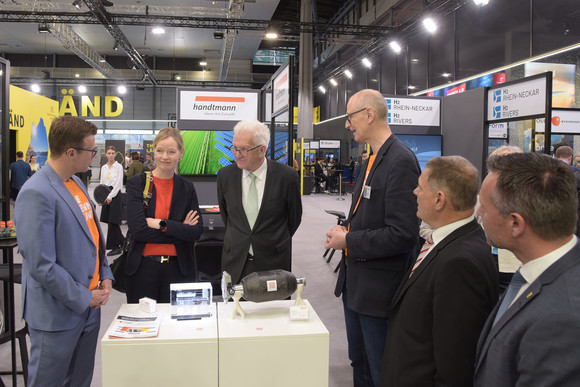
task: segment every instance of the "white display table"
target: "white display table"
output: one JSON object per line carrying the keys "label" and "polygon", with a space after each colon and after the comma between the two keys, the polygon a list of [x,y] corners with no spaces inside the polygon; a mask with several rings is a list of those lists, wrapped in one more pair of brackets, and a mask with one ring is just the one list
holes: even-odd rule
{"label": "white display table", "polygon": [[[169,304],[157,304],[158,311],[163,316],[159,336],[155,338],[131,339],[109,339],[112,323],[101,342],[103,382],[104,387],[125,386],[187,386],[260,387],[309,386],[328,387],[329,357],[329,332],[306,300],[310,309],[309,319],[302,321],[289,321],[289,308],[295,301],[285,300],[263,303],[241,302],[242,307],[246,313],[245,320],[238,316],[230,318],[234,303],[212,305],[212,316],[199,320],[177,321],[170,318]],[[124,304],[117,314],[144,315],[136,304]]]}
{"label": "white display table", "polygon": [[[158,313],[163,316],[159,335],[155,338],[129,339],[109,338],[109,333],[112,329],[113,322],[101,342],[102,364],[102,383],[104,387],[151,386],[218,386],[218,360],[217,325],[215,303],[212,307],[212,317],[195,320],[178,321],[170,318],[170,304],[157,304]],[[116,315],[149,315],[139,311],[138,304],[123,304]]]}
{"label": "white display table", "polygon": [[219,358],[219,376],[220,386],[253,387],[310,387],[328,386],[329,358],[329,332],[309,303],[309,320],[301,321],[289,321],[289,308],[295,301],[285,300],[262,303],[242,302],[241,305],[246,314],[245,320],[238,316],[231,320],[231,315],[234,303],[218,304]]}

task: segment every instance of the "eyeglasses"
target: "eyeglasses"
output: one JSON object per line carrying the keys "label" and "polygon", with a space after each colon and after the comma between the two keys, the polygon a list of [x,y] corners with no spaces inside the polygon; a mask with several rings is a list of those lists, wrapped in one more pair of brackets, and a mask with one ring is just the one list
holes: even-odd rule
{"label": "eyeglasses", "polygon": [[242,149],[240,149],[236,147],[232,146],[230,149],[234,154],[239,153],[241,156],[246,157],[250,151],[254,150],[262,146],[263,145],[258,145],[248,150]]}
{"label": "eyeglasses", "polygon": [[351,124],[352,124],[351,120],[352,116],[358,113],[366,110],[367,109],[366,107],[364,108],[359,110],[352,113],[347,113],[346,116],[347,121]]}
{"label": "eyeglasses", "polygon": [[85,151],[90,152],[92,153],[92,157],[94,158],[98,152],[98,148],[90,149],[81,148],[77,147],[72,148],[79,151]]}

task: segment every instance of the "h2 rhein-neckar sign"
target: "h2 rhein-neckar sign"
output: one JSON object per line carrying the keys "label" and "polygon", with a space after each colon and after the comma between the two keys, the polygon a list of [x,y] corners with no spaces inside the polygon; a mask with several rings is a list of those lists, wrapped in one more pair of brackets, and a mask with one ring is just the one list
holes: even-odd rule
{"label": "h2 rhein-neckar sign", "polygon": [[524,119],[539,115],[545,114],[546,110],[547,82],[545,74],[541,76],[530,77],[520,81],[511,82],[497,87],[492,87],[488,89],[487,98],[487,119],[489,122],[498,121],[505,121],[517,119]]}

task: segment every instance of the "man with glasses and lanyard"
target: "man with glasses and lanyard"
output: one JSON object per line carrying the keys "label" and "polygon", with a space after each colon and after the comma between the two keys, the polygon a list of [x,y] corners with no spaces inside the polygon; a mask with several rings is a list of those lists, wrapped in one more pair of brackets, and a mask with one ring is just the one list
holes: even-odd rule
{"label": "man with glasses and lanyard", "polygon": [[48,139],[51,155],[45,166],[31,177],[21,190],[15,205],[14,213],[19,248],[23,258],[22,277],[23,317],[28,325],[31,346],[28,370],[28,386],[90,386],[93,373],[95,352],[100,329],[100,307],[106,304],[111,293],[113,276],[107,262],[103,235],[95,214],[95,208],[83,183],[74,174],[87,171],[97,152],[95,142],[96,126],[78,117],[66,116],[57,118],[52,122]]}
{"label": "man with glasses and lanyard", "polygon": [[298,175],[293,168],[265,157],[270,138],[270,129],[262,123],[255,121],[240,121],[234,128],[234,133],[232,150],[236,163],[220,169],[217,178],[217,190],[221,216],[226,227],[222,257],[222,269],[230,274],[234,285],[247,275],[259,271],[279,269],[291,271],[291,257],[292,237],[301,222],[302,210]]}
{"label": "man with glasses and lanyard", "polygon": [[391,301],[411,262],[416,257],[419,238],[419,221],[417,217],[417,202],[413,193],[420,174],[420,167],[414,153],[393,135],[388,124],[387,104],[383,96],[376,90],[363,90],[352,96],[347,106],[345,127],[350,130],[358,143],[368,142],[374,154],[369,159],[355,184],[353,199],[347,220],[341,225],[336,226],[328,232],[325,247],[344,250],[335,291],[337,297],[342,294],[350,358],[353,369],[354,386],[378,386],[380,381],[380,370],[386,336]]}

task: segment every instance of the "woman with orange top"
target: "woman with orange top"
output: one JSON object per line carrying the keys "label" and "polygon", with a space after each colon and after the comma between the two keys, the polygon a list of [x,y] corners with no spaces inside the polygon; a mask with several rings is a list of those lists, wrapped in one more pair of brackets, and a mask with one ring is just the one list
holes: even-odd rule
{"label": "woman with orange top", "polygon": [[193,244],[200,236],[203,230],[196,192],[192,183],[175,174],[176,168],[183,155],[184,149],[183,140],[178,129],[172,128],[163,128],[154,140],[153,145],[157,168],[152,171],[152,195],[146,208],[143,199],[147,176],[143,173],[132,177],[128,180],[126,189],[128,198],[127,211],[128,224],[132,239],[127,258],[126,269],[127,278],[126,287],[127,302],[136,303],[143,297],[150,297],[160,303],[170,303],[170,283],[196,282],[193,255]]}

